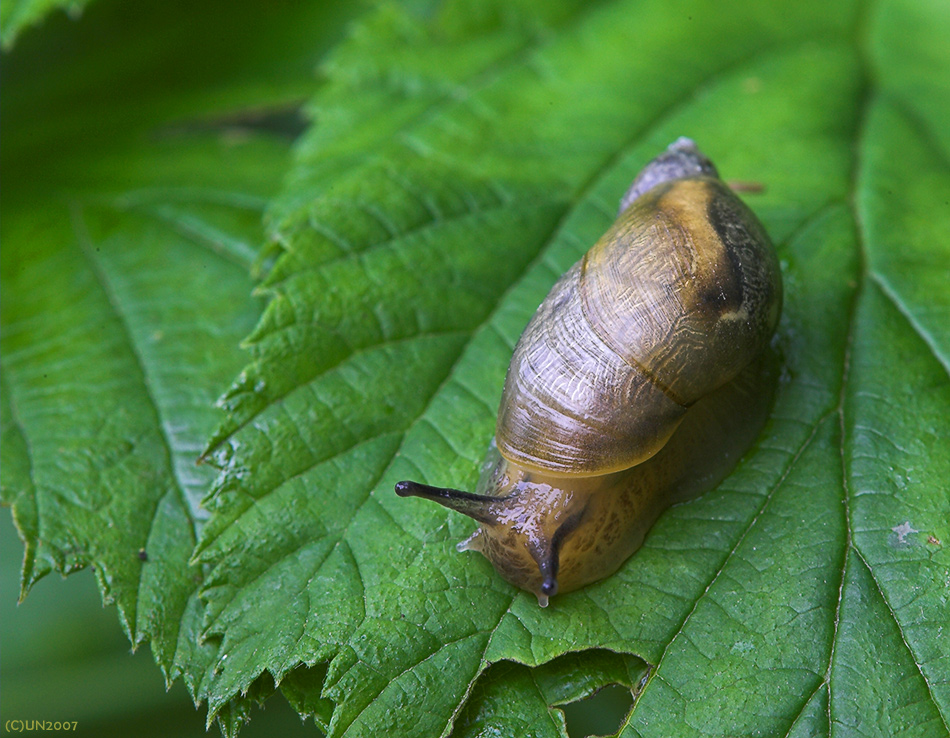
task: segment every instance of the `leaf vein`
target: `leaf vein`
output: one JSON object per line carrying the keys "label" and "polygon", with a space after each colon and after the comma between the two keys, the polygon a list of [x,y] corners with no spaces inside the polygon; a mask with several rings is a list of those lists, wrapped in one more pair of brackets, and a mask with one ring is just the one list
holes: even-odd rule
{"label": "leaf vein", "polygon": [[870,272],[869,277],[871,283],[875,285],[886,299],[891,303],[912,329],[926,345],[936,361],[940,364],[950,379],[950,359],[942,353],[937,341],[932,332],[926,329],[917,318],[885,276],[877,272]]}
{"label": "leaf vein", "polygon": [[[171,435],[150,386],[144,360],[141,354],[119,300],[93,251],[91,238],[84,221],[80,204],[74,203],[70,209],[76,241],[82,254],[111,308],[122,331],[122,337],[137,368],[144,395],[152,410],[163,446],[165,456],[164,463],[173,482],[171,491],[167,489],[150,500],[152,507],[149,526],[143,545],[148,542],[160,511],[162,499],[170,492],[176,496],[188,520],[192,543],[197,540],[197,522],[193,516],[182,486],[177,477],[173,459]],[[135,625],[128,630],[135,644],[142,642],[137,615],[128,622]],[[138,603],[144,583],[145,568],[140,566],[134,608],[137,613]],[[123,603],[118,603],[121,610]]]}

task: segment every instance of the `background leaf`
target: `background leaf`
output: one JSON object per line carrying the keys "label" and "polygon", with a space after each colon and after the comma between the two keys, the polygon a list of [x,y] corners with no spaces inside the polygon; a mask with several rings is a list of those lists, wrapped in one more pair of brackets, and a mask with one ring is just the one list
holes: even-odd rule
{"label": "background leaf", "polygon": [[[280,686],[296,708],[335,735],[438,735],[517,731],[520,717],[541,735],[563,733],[556,706],[610,683],[639,684],[639,658],[654,666],[620,734],[948,735],[950,720],[950,653],[942,636],[950,589],[948,468],[950,188],[948,9],[934,2],[731,4],[728,13],[702,2],[456,2],[380,6],[366,15],[322,65],[326,79],[309,104],[314,123],[301,139],[281,188],[258,189],[252,170],[266,159],[255,149],[245,176],[217,166],[206,141],[193,162],[155,155],[179,182],[212,182],[229,195],[195,200],[195,191],[123,189],[107,167],[65,154],[56,167],[72,192],[113,181],[110,198],[72,198],[71,216],[50,235],[20,198],[3,242],[77,244],[4,263],[4,484],[27,544],[26,583],[48,570],[96,562],[104,591],[118,598],[132,638],[150,638],[162,665],[171,663],[232,731],[246,719],[247,704]],[[767,225],[782,262],[786,302],[776,341],[785,367],[770,421],[756,446],[721,487],[662,516],[640,551],[614,577],[555,599],[547,610],[500,580],[481,557],[454,552],[473,525],[441,509],[391,493],[399,478],[471,488],[488,439],[512,345],[548,288],[612,222],[620,195],[643,164],[679,135],[693,136],[728,179],[762,184],[744,197]],[[168,308],[181,278],[198,279],[188,258],[169,258],[169,224],[186,243],[213,232],[218,262],[248,266],[253,249],[240,213],[266,201],[269,244],[257,258],[267,308],[245,342],[251,358],[220,402],[227,414],[212,433],[208,404],[180,415],[157,400],[181,397],[181,357],[147,352],[149,335],[189,321]],[[166,494],[178,502],[177,533],[161,534],[169,577],[140,592],[135,561],[121,558],[150,529],[91,532],[97,519],[141,521]],[[199,428],[211,437],[204,454],[221,470],[201,511],[195,504],[208,479],[187,485],[163,418],[190,418],[188,455]],[[45,142],[71,141],[89,123],[53,115],[39,139],[21,134],[11,151],[20,172]],[[208,391],[236,373],[235,331],[191,369]],[[244,282],[219,276],[199,283],[188,347],[220,312],[219,288]],[[109,386],[113,405],[94,403],[46,421],[72,379],[77,387]],[[88,377],[65,368],[54,343],[65,334]],[[247,54],[249,75],[287,54]],[[183,95],[167,94],[152,109],[184,111]],[[182,582],[192,542],[199,581]],[[209,128],[189,122],[172,130],[189,138]],[[29,293],[51,262],[50,289]],[[149,276],[161,289],[139,307]],[[280,90],[304,89],[288,71]],[[276,103],[273,86],[248,88]],[[285,166],[267,158],[271,183]],[[134,119],[123,103],[110,122]],[[578,686],[557,693],[546,680]],[[104,135],[101,149],[125,151]]]}
{"label": "background leaf", "polygon": [[[259,40],[221,65],[219,45],[192,43],[221,27],[220,8],[209,6],[160,40],[154,34],[171,5],[141,4],[131,22],[118,3],[101,3],[78,28],[61,22],[44,35],[27,38],[5,62],[4,112],[9,126],[4,138],[3,263],[3,438],[3,494],[26,545],[21,595],[52,569],[65,573],[92,564],[105,601],[117,604],[122,625],[133,645],[148,641],[167,681],[182,676],[196,699],[217,652],[216,643],[201,636],[201,603],[196,595],[204,573],[189,560],[206,513],[198,507],[215,472],[195,462],[218,417],[214,401],[245,360],[237,346],[260,316],[260,302],[252,297],[251,267],[262,235],[260,215],[287,164],[293,114],[320,50],[312,35],[301,33],[276,64],[267,52],[276,37],[288,42],[286,27],[244,9],[227,23],[255,25]],[[346,15],[334,8],[320,12],[302,11],[295,21],[322,29],[329,39],[339,32]],[[259,78],[279,71],[283,75],[264,86]],[[98,43],[103,37],[117,39],[105,50]],[[192,65],[201,71],[178,79]],[[243,64],[250,71],[232,76]]]}
{"label": "background leaf", "polygon": [[26,27],[38,23],[49,13],[55,9],[62,9],[74,17],[78,16],[86,4],[87,0],[3,0],[0,4],[0,25],[2,29],[0,33],[0,43],[4,49],[11,48],[17,37]]}

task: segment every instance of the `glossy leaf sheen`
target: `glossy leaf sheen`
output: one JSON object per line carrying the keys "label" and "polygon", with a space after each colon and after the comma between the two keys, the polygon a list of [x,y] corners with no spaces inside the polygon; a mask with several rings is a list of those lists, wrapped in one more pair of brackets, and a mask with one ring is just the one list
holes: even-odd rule
{"label": "glossy leaf sheen", "polygon": [[[197,357],[233,294],[249,287],[230,257],[206,256],[218,271],[206,281],[193,267],[194,224],[233,245],[247,233],[225,214],[245,207],[249,180],[215,202],[118,199],[44,226],[39,242],[56,245],[12,269],[4,250],[4,488],[27,544],[25,585],[47,571],[95,563],[105,592],[116,599],[134,639],[151,639],[161,665],[183,675],[232,731],[247,717],[247,702],[281,686],[295,707],[334,735],[564,735],[558,706],[613,682],[635,686],[645,662],[653,666],[620,735],[948,735],[950,731],[950,515],[950,413],[950,90],[950,13],[942,2],[764,4],[642,1],[478,3],[456,0],[407,10],[386,4],[363,18],[324,63],[325,83],[310,102],[315,123],[303,137],[279,195],[267,199],[268,246],[258,258],[267,307],[256,326],[233,322]],[[403,478],[470,489],[489,438],[511,348],[549,286],[604,232],[628,183],[644,163],[681,134],[694,137],[728,180],[760,183],[762,191],[742,193],[773,237],[782,263],[786,302],[776,341],[785,368],[769,423],[756,446],[720,488],[664,514],[639,552],[610,579],[553,600],[546,610],[499,579],[483,558],[454,551],[473,524],[436,506],[395,497],[391,486]],[[238,325],[245,327],[250,360],[220,402],[226,414],[212,433],[206,392],[236,373]],[[189,478],[200,430],[211,438],[204,453],[221,470],[199,510],[208,478]],[[163,564],[150,579],[134,554],[142,541],[158,544]],[[26,241],[35,221],[25,217],[6,227],[5,243]],[[189,396],[182,375],[201,376],[202,395]],[[50,414],[59,396],[70,398],[69,414]],[[173,300],[184,277],[195,297]],[[180,346],[164,339],[174,325],[184,332]],[[55,342],[70,335],[66,358]]]}

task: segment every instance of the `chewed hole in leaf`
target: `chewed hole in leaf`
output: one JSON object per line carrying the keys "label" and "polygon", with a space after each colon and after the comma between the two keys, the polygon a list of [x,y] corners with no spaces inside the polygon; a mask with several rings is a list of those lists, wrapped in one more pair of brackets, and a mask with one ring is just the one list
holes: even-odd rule
{"label": "chewed hole in leaf", "polygon": [[[616,735],[630,713],[634,699],[649,675],[649,666],[640,657],[604,650],[593,650],[569,653],[535,667],[503,661],[492,665],[481,677],[454,726],[452,738],[470,738],[488,735],[508,736],[519,735],[564,735],[564,728],[570,738],[584,738],[591,736]],[[539,730],[539,726],[548,726],[550,730]]]}
{"label": "chewed hole in leaf", "polygon": [[611,684],[599,690],[590,697],[561,706],[565,716],[568,735],[572,738],[587,738],[591,736],[611,736],[617,733],[633,705],[633,696],[629,688],[618,684]]}

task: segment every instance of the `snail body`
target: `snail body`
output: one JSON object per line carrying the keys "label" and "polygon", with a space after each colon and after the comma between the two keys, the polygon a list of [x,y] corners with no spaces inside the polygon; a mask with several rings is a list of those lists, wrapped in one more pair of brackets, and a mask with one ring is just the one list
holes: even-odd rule
{"label": "snail body", "polygon": [[663,509],[709,489],[724,477],[758,433],[767,414],[773,375],[766,350],[781,310],[780,270],[769,237],[754,215],[719,178],[715,168],[689,139],[680,139],[645,167],[622,199],[619,218],[602,237],[554,286],[518,340],[506,378],[494,438],[475,494],[409,482],[396,484],[397,494],[425,497],[474,518],[482,525],[459,549],[481,551],[507,581],[536,594],[542,607],[554,593],[573,590],[613,573],[639,546]]}

